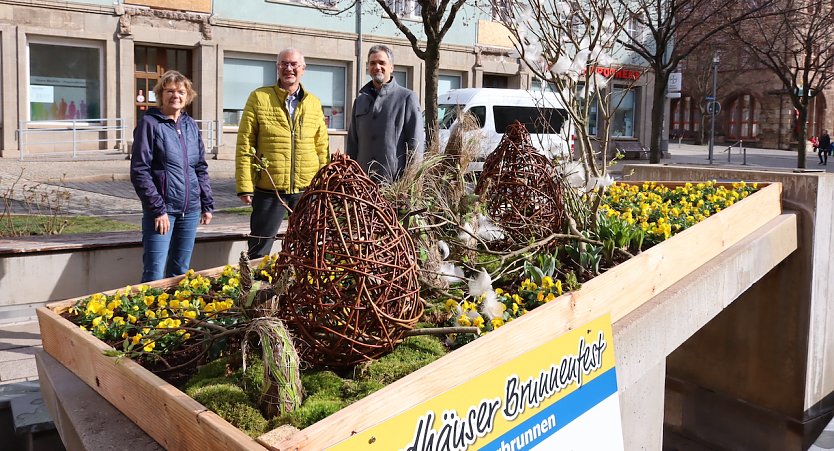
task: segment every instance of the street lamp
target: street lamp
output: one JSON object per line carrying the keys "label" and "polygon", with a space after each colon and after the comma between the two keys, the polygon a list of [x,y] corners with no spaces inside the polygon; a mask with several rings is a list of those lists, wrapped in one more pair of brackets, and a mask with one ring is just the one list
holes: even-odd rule
{"label": "street lamp", "polygon": [[713,73],[712,94],[711,99],[707,106],[707,110],[711,117],[711,126],[709,142],[709,163],[712,164],[713,162],[714,137],[715,131],[715,117],[717,113],[717,102],[716,98],[717,84],[717,75],[718,65],[720,61],[720,56],[717,52],[713,58],[712,63]]}

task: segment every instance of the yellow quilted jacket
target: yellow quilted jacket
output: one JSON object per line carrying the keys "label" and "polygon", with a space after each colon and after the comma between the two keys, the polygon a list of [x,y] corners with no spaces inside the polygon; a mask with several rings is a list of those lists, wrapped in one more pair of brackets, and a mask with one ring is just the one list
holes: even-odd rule
{"label": "yellow quilted jacket", "polygon": [[[276,85],[256,89],[250,95],[246,103],[239,126],[236,148],[236,190],[239,195],[252,194],[255,187],[271,191],[275,189],[282,193],[296,193],[308,187],[315,173],[329,161],[329,139],[320,100],[312,94],[301,88],[303,94],[296,107],[293,124],[291,125],[285,103],[288,92]],[[266,160],[269,176],[262,170],[256,170],[258,160],[249,155],[250,148],[260,160]]]}

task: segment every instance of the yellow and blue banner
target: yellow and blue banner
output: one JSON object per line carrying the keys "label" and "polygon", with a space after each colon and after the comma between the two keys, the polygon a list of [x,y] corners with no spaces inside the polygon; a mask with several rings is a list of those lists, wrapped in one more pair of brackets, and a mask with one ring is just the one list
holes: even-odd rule
{"label": "yellow and blue banner", "polygon": [[571,331],[516,358],[474,377],[469,381],[329,448],[334,451],[380,450],[421,451],[462,451],[466,450],[517,451],[564,449],[601,449],[615,451],[623,449],[612,331],[610,317],[606,315]]}

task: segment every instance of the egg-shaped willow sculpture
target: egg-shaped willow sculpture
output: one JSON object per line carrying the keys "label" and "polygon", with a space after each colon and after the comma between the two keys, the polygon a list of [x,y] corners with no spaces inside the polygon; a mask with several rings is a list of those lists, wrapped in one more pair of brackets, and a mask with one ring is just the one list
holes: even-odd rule
{"label": "egg-shaped willow sculpture", "polygon": [[516,121],[509,125],[497,148],[486,159],[475,191],[484,201],[488,215],[504,232],[507,238],[518,243],[525,243],[532,239],[539,239],[561,231],[566,218],[563,189],[558,180],[559,175],[555,166],[548,158],[538,152],[532,144],[529,133],[523,124]]}
{"label": "egg-shaped willow sculpture", "polygon": [[393,208],[380,194],[376,183],[366,176],[358,164],[344,155],[335,155],[332,162],[320,169],[291,214],[276,268],[277,280],[288,280],[287,286],[279,290],[279,314],[294,332],[304,360],[317,366],[346,367],[388,354],[422,316],[423,305],[419,295],[415,247],[408,233],[400,224]]}

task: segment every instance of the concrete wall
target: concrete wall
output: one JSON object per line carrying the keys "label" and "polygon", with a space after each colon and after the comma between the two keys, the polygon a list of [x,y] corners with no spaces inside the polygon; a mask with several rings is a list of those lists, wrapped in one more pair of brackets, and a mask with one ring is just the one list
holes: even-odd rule
{"label": "concrete wall", "polygon": [[[830,286],[832,245],[831,232],[834,221],[834,176],[738,170],[730,168],[697,168],[638,165],[627,165],[624,170],[634,180],[711,180],[779,181],[784,184],[783,205],[799,214],[799,249],[744,293],[729,307],[680,346],[667,360],[667,386],[666,419],[669,440],[693,441],[722,449],[805,450],[831,416],[834,381],[834,310]],[[742,265],[731,273],[743,275],[750,269]]]}
{"label": "concrete wall", "polygon": [[[34,308],[48,302],[62,300],[139,283],[142,271],[142,245],[136,234],[113,233],[103,235],[98,245],[84,247],[65,244],[48,249],[39,243],[40,250],[36,252],[5,252],[0,255],[0,301],[0,323],[34,319]],[[196,270],[220,267],[230,263],[238,263],[240,252],[246,249],[245,239],[240,233],[223,236],[198,237],[190,266]]]}

